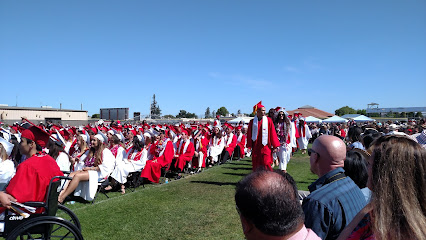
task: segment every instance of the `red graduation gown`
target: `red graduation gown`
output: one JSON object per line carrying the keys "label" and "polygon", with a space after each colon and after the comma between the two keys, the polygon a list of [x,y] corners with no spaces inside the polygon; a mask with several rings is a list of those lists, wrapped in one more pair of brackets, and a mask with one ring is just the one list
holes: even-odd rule
{"label": "red graduation gown", "polygon": [[246,137],[243,133],[241,139],[242,140],[238,143],[237,144],[240,148],[240,157],[243,158],[245,154],[244,150],[245,150],[246,141]]}
{"label": "red graduation gown", "polygon": [[[38,155],[40,156],[35,155],[29,158],[22,163],[18,165],[15,176],[10,181],[8,186],[5,191],[17,199],[17,202],[23,203],[29,201],[44,202],[46,197],[46,193],[51,179],[55,176],[64,176],[56,162],[51,156],[44,154]],[[0,212],[4,212],[4,208],[0,208]]]}
{"label": "red graduation gown", "polygon": [[[224,148],[226,149],[225,150],[229,153],[229,157],[231,157],[234,150],[237,144],[237,138],[235,134],[233,134],[233,138],[229,146]],[[227,144],[227,141],[224,143]]]}
{"label": "red graduation gown", "polygon": [[[207,137],[203,137],[205,138],[201,138],[201,145],[198,147],[200,148],[195,150],[197,151],[201,151],[203,154],[202,166],[200,167],[204,168],[206,167],[205,164],[205,160],[207,156],[207,147],[209,143],[209,139],[208,141]],[[192,163],[193,166],[198,166],[198,158],[193,158]],[[197,139],[196,141],[198,141]]]}
{"label": "red graduation gown", "polygon": [[177,158],[174,166],[176,169],[180,169],[182,171],[188,161],[192,160],[193,154],[194,156],[194,151],[195,151],[193,143],[188,140],[189,142],[186,152],[183,152],[184,148],[184,143],[182,143],[182,145],[179,154],[178,152],[179,157]]}
{"label": "red graduation gown", "polygon": [[[153,182],[158,183],[161,176],[161,168],[172,162],[173,157],[174,155],[174,150],[173,146],[172,141],[169,140],[166,145],[165,149],[162,155],[152,160],[148,160],[144,168],[141,173],[141,177],[147,178],[149,181]],[[157,163],[152,161],[156,159]]]}
{"label": "red graduation gown", "polygon": [[247,147],[252,148],[252,168],[254,172],[258,167],[262,167],[267,169],[272,170],[271,165],[273,163],[272,152],[272,148],[276,148],[280,146],[280,144],[277,135],[276,130],[272,121],[269,117],[267,117],[268,123],[268,142],[264,147],[262,144],[262,120],[258,122],[258,132],[256,141],[252,141],[252,137],[253,119],[249,122],[247,136]]}

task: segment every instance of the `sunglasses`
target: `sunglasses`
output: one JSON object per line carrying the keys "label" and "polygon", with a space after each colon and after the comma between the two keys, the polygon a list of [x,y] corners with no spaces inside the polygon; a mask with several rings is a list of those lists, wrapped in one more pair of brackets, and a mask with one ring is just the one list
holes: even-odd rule
{"label": "sunglasses", "polygon": [[319,157],[320,156],[319,153],[318,153],[311,148],[309,149],[308,150],[308,154],[310,157],[312,153],[316,153],[318,156]]}

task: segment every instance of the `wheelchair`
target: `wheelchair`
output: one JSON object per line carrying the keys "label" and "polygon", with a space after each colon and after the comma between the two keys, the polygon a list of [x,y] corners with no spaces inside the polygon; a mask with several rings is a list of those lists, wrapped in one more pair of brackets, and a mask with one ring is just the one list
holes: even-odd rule
{"label": "wheelchair", "polygon": [[[76,215],[69,209],[62,205],[58,204],[58,196],[61,189],[61,183],[60,179],[70,179],[69,177],[58,176],[51,179],[46,194],[46,202],[25,202],[24,205],[32,207],[45,209],[43,213],[35,213],[26,218],[20,215],[12,215],[9,209],[5,211],[4,226],[4,232],[0,233],[0,237],[3,237],[8,240],[11,239],[70,239],[83,240],[80,223]],[[64,218],[56,216],[58,215],[64,216]]]}

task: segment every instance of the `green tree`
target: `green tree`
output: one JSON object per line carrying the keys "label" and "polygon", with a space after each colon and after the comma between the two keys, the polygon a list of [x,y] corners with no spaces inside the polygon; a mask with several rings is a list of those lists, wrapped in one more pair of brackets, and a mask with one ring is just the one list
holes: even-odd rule
{"label": "green tree", "polygon": [[153,100],[151,104],[150,111],[152,120],[153,119],[159,119],[161,116],[161,111],[159,106],[155,98],[155,93],[153,96]]}
{"label": "green tree", "polygon": [[217,111],[217,115],[226,116],[230,113],[229,112],[226,108],[227,107],[220,107]]}
{"label": "green tree", "polygon": [[90,117],[93,118],[100,118],[100,114],[96,113],[97,114],[94,114]]}
{"label": "green tree", "polygon": [[238,108],[237,114],[240,115],[241,114],[241,110],[239,109]]}
{"label": "green tree", "polygon": [[186,110],[180,110],[179,114],[175,116],[177,117],[175,118],[197,118],[197,115],[194,113],[187,112]]}
{"label": "green tree", "polygon": [[212,115],[211,115],[214,119],[216,116],[216,111],[213,110]]}
{"label": "green tree", "polygon": [[176,117],[173,115],[167,114],[169,115],[164,115],[163,118],[168,119],[169,118],[173,119]]}
{"label": "green tree", "polygon": [[348,106],[345,106],[340,108],[336,110],[335,109],[335,114],[339,116],[342,116],[346,114],[354,114],[358,112],[354,109]]}
{"label": "green tree", "polygon": [[358,109],[356,112],[357,114],[366,115],[367,114],[366,109]]}
{"label": "green tree", "polygon": [[210,108],[208,106],[205,112],[205,118],[211,118]]}
{"label": "green tree", "polygon": [[423,117],[422,112],[417,112],[415,116],[416,117],[422,118]]}

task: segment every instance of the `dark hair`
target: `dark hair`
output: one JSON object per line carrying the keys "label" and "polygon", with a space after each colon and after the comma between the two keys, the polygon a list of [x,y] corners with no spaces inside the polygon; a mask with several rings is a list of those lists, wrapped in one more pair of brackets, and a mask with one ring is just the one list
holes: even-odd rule
{"label": "dark hair", "polygon": [[365,149],[368,149],[374,141],[382,136],[382,134],[376,131],[367,134],[363,134],[362,140],[363,146],[364,144]]}
{"label": "dark hair", "polygon": [[56,159],[60,153],[61,152],[63,152],[67,154],[68,155],[64,150],[62,146],[58,145],[54,140],[50,139],[49,138],[48,147],[49,151],[49,155],[54,159]]}
{"label": "dark hair", "polygon": [[361,136],[362,132],[363,132],[361,128],[357,126],[354,126],[350,127],[348,131],[348,135],[349,139],[353,142],[357,142],[357,141],[361,142]]}
{"label": "dark hair", "polygon": [[254,224],[262,233],[273,236],[285,236],[296,231],[298,226],[304,222],[304,214],[299,199],[296,185],[292,177],[288,173],[273,172],[265,170],[259,170],[250,174],[238,183],[236,187],[235,201],[241,215],[248,221]]}
{"label": "dark hair", "polygon": [[[27,144],[32,144],[30,143],[34,142],[36,146],[36,151],[41,152],[43,150],[41,146],[32,140],[30,139],[25,138],[27,139]],[[22,142],[22,139],[21,140]]]}
{"label": "dark hair", "polygon": [[139,139],[136,135],[133,139],[133,149],[137,151],[137,152],[141,151],[144,146],[144,144],[140,141],[139,140]]}
{"label": "dark hair", "polygon": [[17,164],[20,163],[22,156],[19,150],[19,143],[15,135],[11,135],[11,137],[10,141],[14,146],[11,153],[10,157],[13,161],[15,165],[16,168],[17,166]]}
{"label": "dark hair", "polygon": [[368,178],[367,168],[367,164],[366,160],[363,156],[363,155],[356,151],[351,150],[353,151],[348,151],[346,154],[346,158],[344,162],[344,166],[345,174],[351,178],[360,189],[365,188],[367,184]]}

